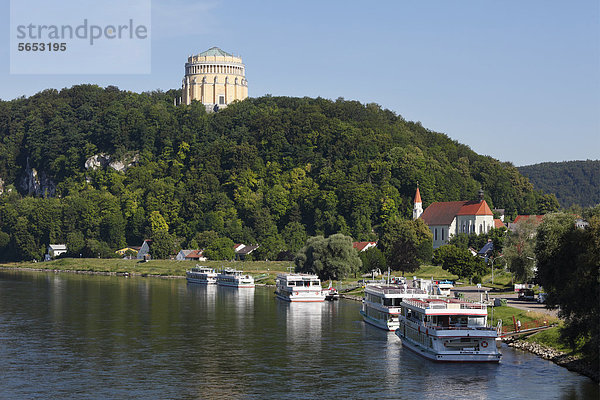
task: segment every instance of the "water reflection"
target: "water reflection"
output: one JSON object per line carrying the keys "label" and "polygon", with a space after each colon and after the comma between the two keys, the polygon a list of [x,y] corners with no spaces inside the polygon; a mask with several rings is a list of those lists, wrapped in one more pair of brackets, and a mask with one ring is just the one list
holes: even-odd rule
{"label": "water reflection", "polygon": [[186,284],[185,280],[169,280],[0,271],[0,371],[2,398],[295,398],[479,398],[496,399],[533,397],[547,399],[598,398],[598,387],[592,381],[529,354],[504,347],[500,365],[437,364],[404,350],[396,336],[363,323],[359,314],[360,303],[348,301],[292,304],[276,300],[272,288],[240,289]]}

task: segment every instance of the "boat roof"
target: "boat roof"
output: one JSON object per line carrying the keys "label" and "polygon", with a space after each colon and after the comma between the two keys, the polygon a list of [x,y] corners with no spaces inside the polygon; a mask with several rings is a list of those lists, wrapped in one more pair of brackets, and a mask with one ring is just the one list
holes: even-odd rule
{"label": "boat roof", "polygon": [[293,274],[279,274],[278,273],[277,278],[281,278],[289,280],[291,279],[310,280],[314,279],[319,280],[318,276],[313,274],[291,273]]}
{"label": "boat roof", "polygon": [[383,297],[420,297],[420,298],[428,296],[427,291],[417,288],[409,287],[403,284],[368,284],[365,288],[365,292],[377,295],[381,295]]}
{"label": "boat roof", "polygon": [[483,316],[487,315],[487,306],[484,304],[460,299],[446,298],[434,298],[416,299],[413,298],[409,299],[404,299],[403,302],[408,307],[428,315],[476,315]]}
{"label": "boat roof", "polygon": [[232,268],[226,268],[222,270],[221,273],[229,274],[233,274],[244,273],[244,271],[243,270],[239,270]]}

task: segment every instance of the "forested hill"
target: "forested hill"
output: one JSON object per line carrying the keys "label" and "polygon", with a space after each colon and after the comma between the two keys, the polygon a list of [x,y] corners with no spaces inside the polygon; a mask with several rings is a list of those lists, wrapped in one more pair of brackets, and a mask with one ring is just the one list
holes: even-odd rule
{"label": "forested hill", "polygon": [[38,259],[48,243],[67,243],[72,254],[106,254],[127,244],[134,245],[164,229],[183,247],[204,246],[216,237],[229,238],[237,242],[261,244],[259,256],[273,258],[280,249],[295,251],[308,235],[343,232],[358,240],[374,239],[377,226],[395,215],[410,217],[417,180],[425,207],[432,202],[475,198],[481,186],[491,207],[505,208],[508,214],[521,213],[533,214],[556,208],[556,198],[534,191],[530,183],[510,164],[476,154],[468,147],[372,104],[364,105],[354,101],[277,97],[251,98],[209,115],[201,104],[174,107],[172,99],[181,94],[177,91],[140,94],[83,84],[59,91],[47,90],[28,98],[0,102],[0,200],[0,259]]}
{"label": "forested hill", "polygon": [[578,205],[582,207],[588,207],[600,204],[600,160],[587,160],[585,161],[549,162],[519,167],[518,170],[529,179],[536,189],[542,190],[543,192],[555,194],[562,207],[566,208],[574,205]]}

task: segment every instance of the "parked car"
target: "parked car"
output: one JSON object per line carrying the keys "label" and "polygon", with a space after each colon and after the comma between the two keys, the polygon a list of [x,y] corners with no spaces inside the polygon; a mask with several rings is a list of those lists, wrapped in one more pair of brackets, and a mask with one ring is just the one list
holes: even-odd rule
{"label": "parked car", "polygon": [[541,304],[546,302],[547,294],[542,292],[541,291],[538,295],[537,300],[538,303],[542,303]]}
{"label": "parked car", "polygon": [[535,298],[535,292],[532,290],[534,289],[521,289],[518,293],[518,299],[525,300],[534,300]]}

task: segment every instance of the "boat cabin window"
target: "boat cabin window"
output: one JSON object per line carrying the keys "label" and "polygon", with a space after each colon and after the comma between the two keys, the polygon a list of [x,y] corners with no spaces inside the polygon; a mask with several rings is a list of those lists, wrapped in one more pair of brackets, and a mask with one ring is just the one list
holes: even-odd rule
{"label": "boat cabin window", "polygon": [[449,325],[449,316],[432,316],[432,320],[431,321],[433,325],[444,327],[448,327]]}
{"label": "boat cabin window", "polygon": [[311,281],[311,285],[314,286],[319,286],[319,282],[317,281]]}
{"label": "boat cabin window", "polygon": [[468,317],[468,326],[475,327],[485,327],[486,325],[486,317]]}
{"label": "boat cabin window", "polygon": [[382,299],[383,301],[383,305],[387,306],[391,306],[392,304],[392,299],[388,298],[384,298]]}
{"label": "boat cabin window", "polygon": [[293,281],[289,281],[288,284],[288,286],[295,286],[295,282]]}
{"label": "boat cabin window", "polygon": [[450,326],[467,326],[468,317],[466,316],[450,316]]}

